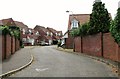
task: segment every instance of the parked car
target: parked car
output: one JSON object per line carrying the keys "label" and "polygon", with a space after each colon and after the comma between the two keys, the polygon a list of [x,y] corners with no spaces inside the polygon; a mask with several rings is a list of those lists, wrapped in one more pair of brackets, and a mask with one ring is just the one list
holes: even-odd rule
{"label": "parked car", "polygon": [[46,42],[41,42],[40,45],[43,46],[48,46],[50,44]]}

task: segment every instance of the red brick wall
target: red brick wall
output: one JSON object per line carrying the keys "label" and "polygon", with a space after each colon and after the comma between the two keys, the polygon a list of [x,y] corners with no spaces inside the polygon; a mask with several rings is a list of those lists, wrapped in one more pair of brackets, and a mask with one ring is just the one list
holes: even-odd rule
{"label": "red brick wall", "polygon": [[102,34],[100,33],[98,34],[86,36],[85,35],[82,39],[82,47],[83,45],[82,49],[83,47],[83,52],[90,55],[97,56],[102,56],[102,51],[101,42],[102,44],[101,38]]}
{"label": "red brick wall", "polygon": [[72,49],[73,47],[73,37],[70,37],[66,39],[66,48],[68,49]]}
{"label": "red brick wall", "polygon": [[5,57],[5,47],[3,46],[5,46],[4,42],[5,40],[3,35],[0,35],[0,45],[1,43],[0,48],[0,57],[3,57],[1,58],[0,59],[4,59]]}
{"label": "red brick wall", "polygon": [[5,59],[5,36],[2,35],[1,38],[2,36],[2,59]]}
{"label": "red brick wall", "polygon": [[16,53],[15,52],[15,37],[12,36],[11,41],[11,46],[12,54]]}
{"label": "red brick wall", "polygon": [[15,49],[16,51],[20,49],[20,43],[18,39],[16,37],[15,42]]}
{"label": "red brick wall", "polygon": [[6,36],[2,35],[0,35],[0,43],[3,45],[0,45],[0,49],[3,51],[0,51],[2,54],[2,58],[3,60],[10,57],[12,55],[10,54],[16,53],[14,52],[20,49],[20,43],[18,39],[16,40],[15,41],[15,37],[11,37],[11,36],[7,34]]}
{"label": "red brick wall", "polygon": [[74,47],[75,52],[82,52],[81,41],[82,43],[81,38],[82,37],[75,37],[74,42],[75,49]]}
{"label": "red brick wall", "polygon": [[7,34],[6,37],[6,58],[9,58],[11,54],[11,36]]}
{"label": "red brick wall", "polygon": [[[118,60],[120,64],[120,46],[118,46]],[[119,66],[120,66],[120,65],[119,64]]]}
{"label": "red brick wall", "polygon": [[110,33],[106,33],[104,34],[103,35],[103,57],[106,58],[116,61],[118,60],[118,45],[114,40],[114,39],[111,35]]}

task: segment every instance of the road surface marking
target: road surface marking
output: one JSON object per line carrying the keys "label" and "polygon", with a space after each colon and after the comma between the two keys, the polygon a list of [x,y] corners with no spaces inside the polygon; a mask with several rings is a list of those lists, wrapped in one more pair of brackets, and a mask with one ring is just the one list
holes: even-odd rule
{"label": "road surface marking", "polygon": [[35,70],[39,72],[42,71],[48,70],[49,68],[40,69],[36,68]]}

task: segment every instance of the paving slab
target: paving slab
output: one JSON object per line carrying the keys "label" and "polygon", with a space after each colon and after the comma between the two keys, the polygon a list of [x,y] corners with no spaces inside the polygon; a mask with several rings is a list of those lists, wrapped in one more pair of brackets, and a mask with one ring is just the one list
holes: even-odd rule
{"label": "paving slab", "polygon": [[23,66],[30,62],[31,58],[31,54],[30,51],[31,47],[26,47],[24,48],[23,48],[17,51],[15,54],[11,55],[11,57],[5,60],[1,63],[2,65],[2,74],[6,73],[10,71],[14,70]]}

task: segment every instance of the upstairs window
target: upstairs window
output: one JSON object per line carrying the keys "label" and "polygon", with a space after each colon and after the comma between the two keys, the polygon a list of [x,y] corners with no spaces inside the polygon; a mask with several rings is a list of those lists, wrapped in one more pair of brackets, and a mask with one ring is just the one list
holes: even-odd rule
{"label": "upstairs window", "polygon": [[78,21],[75,19],[74,18],[71,22],[71,29],[74,28],[78,28]]}
{"label": "upstairs window", "polygon": [[37,30],[36,35],[39,35],[39,32]]}
{"label": "upstairs window", "polygon": [[51,38],[53,35],[53,33],[51,33]]}
{"label": "upstairs window", "polygon": [[47,36],[49,36],[49,32],[47,32]]}
{"label": "upstairs window", "polygon": [[25,29],[23,29],[23,34],[25,34]]}
{"label": "upstairs window", "polygon": [[57,32],[56,35],[57,37]]}
{"label": "upstairs window", "polygon": [[32,32],[30,29],[29,31],[30,35]]}
{"label": "upstairs window", "polygon": [[61,36],[61,33],[58,33],[59,36]]}

